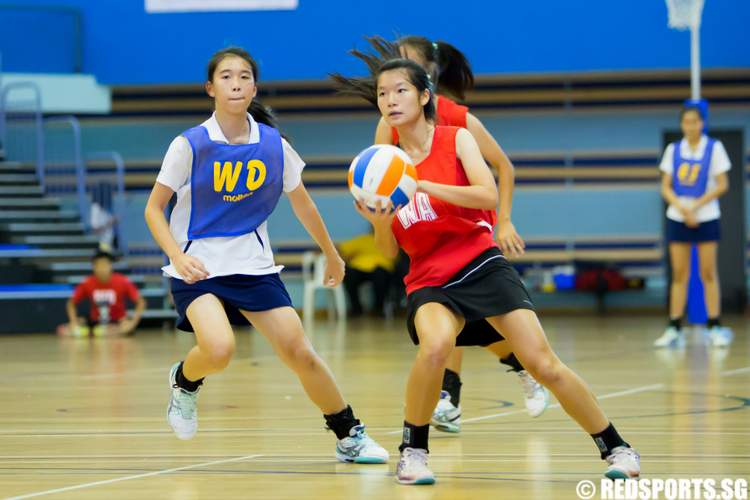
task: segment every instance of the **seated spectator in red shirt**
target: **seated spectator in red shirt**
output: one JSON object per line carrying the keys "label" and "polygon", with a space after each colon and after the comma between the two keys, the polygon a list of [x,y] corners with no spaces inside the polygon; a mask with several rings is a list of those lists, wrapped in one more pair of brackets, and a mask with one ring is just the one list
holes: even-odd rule
{"label": "seated spectator in red shirt", "polygon": [[[132,334],[140,321],[146,302],[140,295],[136,287],[125,275],[113,272],[114,255],[100,249],[92,258],[93,274],[77,285],[71,298],[67,303],[68,324],[58,326],[58,334],[65,336],[120,336]],[[79,317],[76,306],[85,300],[88,302],[89,308],[88,318]],[[128,318],[126,312],[126,298],[136,305],[133,317]]]}

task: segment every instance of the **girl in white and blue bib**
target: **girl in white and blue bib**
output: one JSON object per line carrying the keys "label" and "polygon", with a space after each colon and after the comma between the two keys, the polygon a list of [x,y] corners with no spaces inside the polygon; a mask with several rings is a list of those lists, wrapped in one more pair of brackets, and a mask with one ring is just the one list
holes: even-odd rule
{"label": "girl in white and blue bib", "polygon": [[[275,264],[267,231],[267,220],[284,192],[296,216],[327,257],[326,286],[336,286],[342,281],[345,269],[316,207],[300,179],[304,163],[279,132],[270,113],[255,100],[258,66],[245,50],[233,47],[216,52],[208,64],[206,91],[214,100],[215,111],[211,118],[174,139],[169,148],[146,207],[145,215],[151,234],[171,261],[162,270],[171,277],[171,287],[179,318],[177,327],[195,333],[197,343],[182,361],[172,367],[169,377],[171,396],[168,408],[168,421],[179,439],[191,439],[197,431],[197,395],[205,376],[225,370],[235,350],[235,338],[231,325],[252,325],[267,338],[282,361],[296,373],[310,399],[323,413],[328,427],[337,435],[336,458],[345,462],[384,463],[389,454],[366,434],[365,429],[343,398],[331,372],[306,337]],[[178,198],[168,224],[163,211],[175,192]]]}
{"label": "girl in white and blue bib", "polygon": [[720,237],[720,209],[718,200],[728,189],[728,172],[731,166],[726,150],[720,141],[703,134],[704,123],[700,110],[695,107],[686,107],[681,111],[680,120],[684,138],[666,147],[660,166],[662,177],[661,193],[668,206],[666,214],[666,238],[668,243],[672,275],[669,310],[669,324],[664,333],[653,343],[657,347],[683,346],[682,318],[687,300],[687,295],[692,244],[697,246],[708,318],[709,339],[714,346],[727,346],[731,340],[730,333],[720,327],[720,295],[717,271],[717,250]]}

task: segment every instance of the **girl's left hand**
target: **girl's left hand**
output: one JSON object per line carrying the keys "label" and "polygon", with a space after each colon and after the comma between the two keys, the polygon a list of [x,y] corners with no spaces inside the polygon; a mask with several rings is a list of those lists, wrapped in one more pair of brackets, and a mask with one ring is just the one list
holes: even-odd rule
{"label": "girl's left hand", "polygon": [[511,221],[506,219],[498,223],[496,231],[495,239],[506,257],[517,257],[522,255],[525,251],[525,241],[520,237]]}
{"label": "girl's left hand", "polygon": [[326,264],[324,272],[324,286],[332,288],[340,284],[344,278],[345,272],[345,264],[337,252],[330,255],[326,255]]}

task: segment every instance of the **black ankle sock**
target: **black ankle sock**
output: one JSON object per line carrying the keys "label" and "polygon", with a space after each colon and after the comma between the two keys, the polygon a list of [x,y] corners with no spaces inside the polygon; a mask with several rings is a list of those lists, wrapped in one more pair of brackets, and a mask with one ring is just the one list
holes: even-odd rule
{"label": "black ankle sock", "polygon": [[335,433],[338,439],[342,439],[349,436],[349,432],[353,426],[360,425],[360,421],[354,417],[353,410],[348,404],[345,409],[337,413],[328,415],[323,414],[327,427]]}
{"label": "black ankle sock", "polygon": [[611,454],[611,450],[620,446],[630,447],[630,445],[624,441],[611,423],[602,432],[595,434],[591,434],[591,435],[601,454],[601,458],[604,459]]}
{"label": "black ankle sock", "polygon": [[670,318],[669,325],[669,327],[675,328],[676,330],[681,331],[682,327],[682,318],[680,317],[678,318],[673,318],[675,319]]}
{"label": "black ankle sock", "polygon": [[197,391],[199,387],[203,384],[204,378],[202,378],[196,381],[191,381],[185,377],[182,370],[183,366],[183,362],[181,362],[177,369],[176,376],[176,380],[177,386],[188,392],[193,392]]}
{"label": "black ankle sock", "polygon": [[403,451],[406,447],[413,448],[418,448],[428,450],[429,428],[429,424],[421,426],[416,426],[404,420],[402,442],[399,447],[399,451]]}
{"label": "black ankle sock", "polygon": [[708,329],[715,327],[719,327],[721,326],[719,317],[715,317],[717,318],[708,318],[706,325]]}
{"label": "black ankle sock", "polygon": [[462,385],[459,374],[449,369],[445,369],[442,387],[442,390],[447,391],[450,395],[452,404],[458,408],[460,401],[461,384]]}
{"label": "black ankle sock", "polygon": [[500,363],[504,364],[512,368],[507,371],[519,372],[524,370],[523,366],[522,366],[519,361],[515,356],[513,352],[504,358],[500,358]]}

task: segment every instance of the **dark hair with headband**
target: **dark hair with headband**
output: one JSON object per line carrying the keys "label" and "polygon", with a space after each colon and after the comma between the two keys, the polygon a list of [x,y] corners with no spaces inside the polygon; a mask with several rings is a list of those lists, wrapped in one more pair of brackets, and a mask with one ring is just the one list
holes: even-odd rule
{"label": "dark hair with headband", "polygon": [[466,92],[474,87],[474,76],[470,65],[464,54],[451,44],[441,41],[433,41],[421,36],[410,35],[399,38],[396,43],[396,47],[408,47],[419,52],[420,56],[431,67],[426,69],[436,83],[438,93],[447,93],[461,100],[465,99]]}
{"label": "dark hair with headband", "polygon": [[398,51],[392,52],[386,44],[377,49],[378,55],[365,53],[355,50],[350,51],[351,54],[365,62],[371,75],[364,77],[354,77],[350,78],[339,74],[331,74],[330,77],[333,81],[339,93],[363,98],[378,108],[377,83],[380,75],[386,71],[403,70],[409,82],[414,85],[420,94],[426,90],[430,91],[430,98],[423,108],[426,120],[434,121],[436,112],[435,107],[435,96],[430,78],[422,66],[411,60],[398,57]]}

